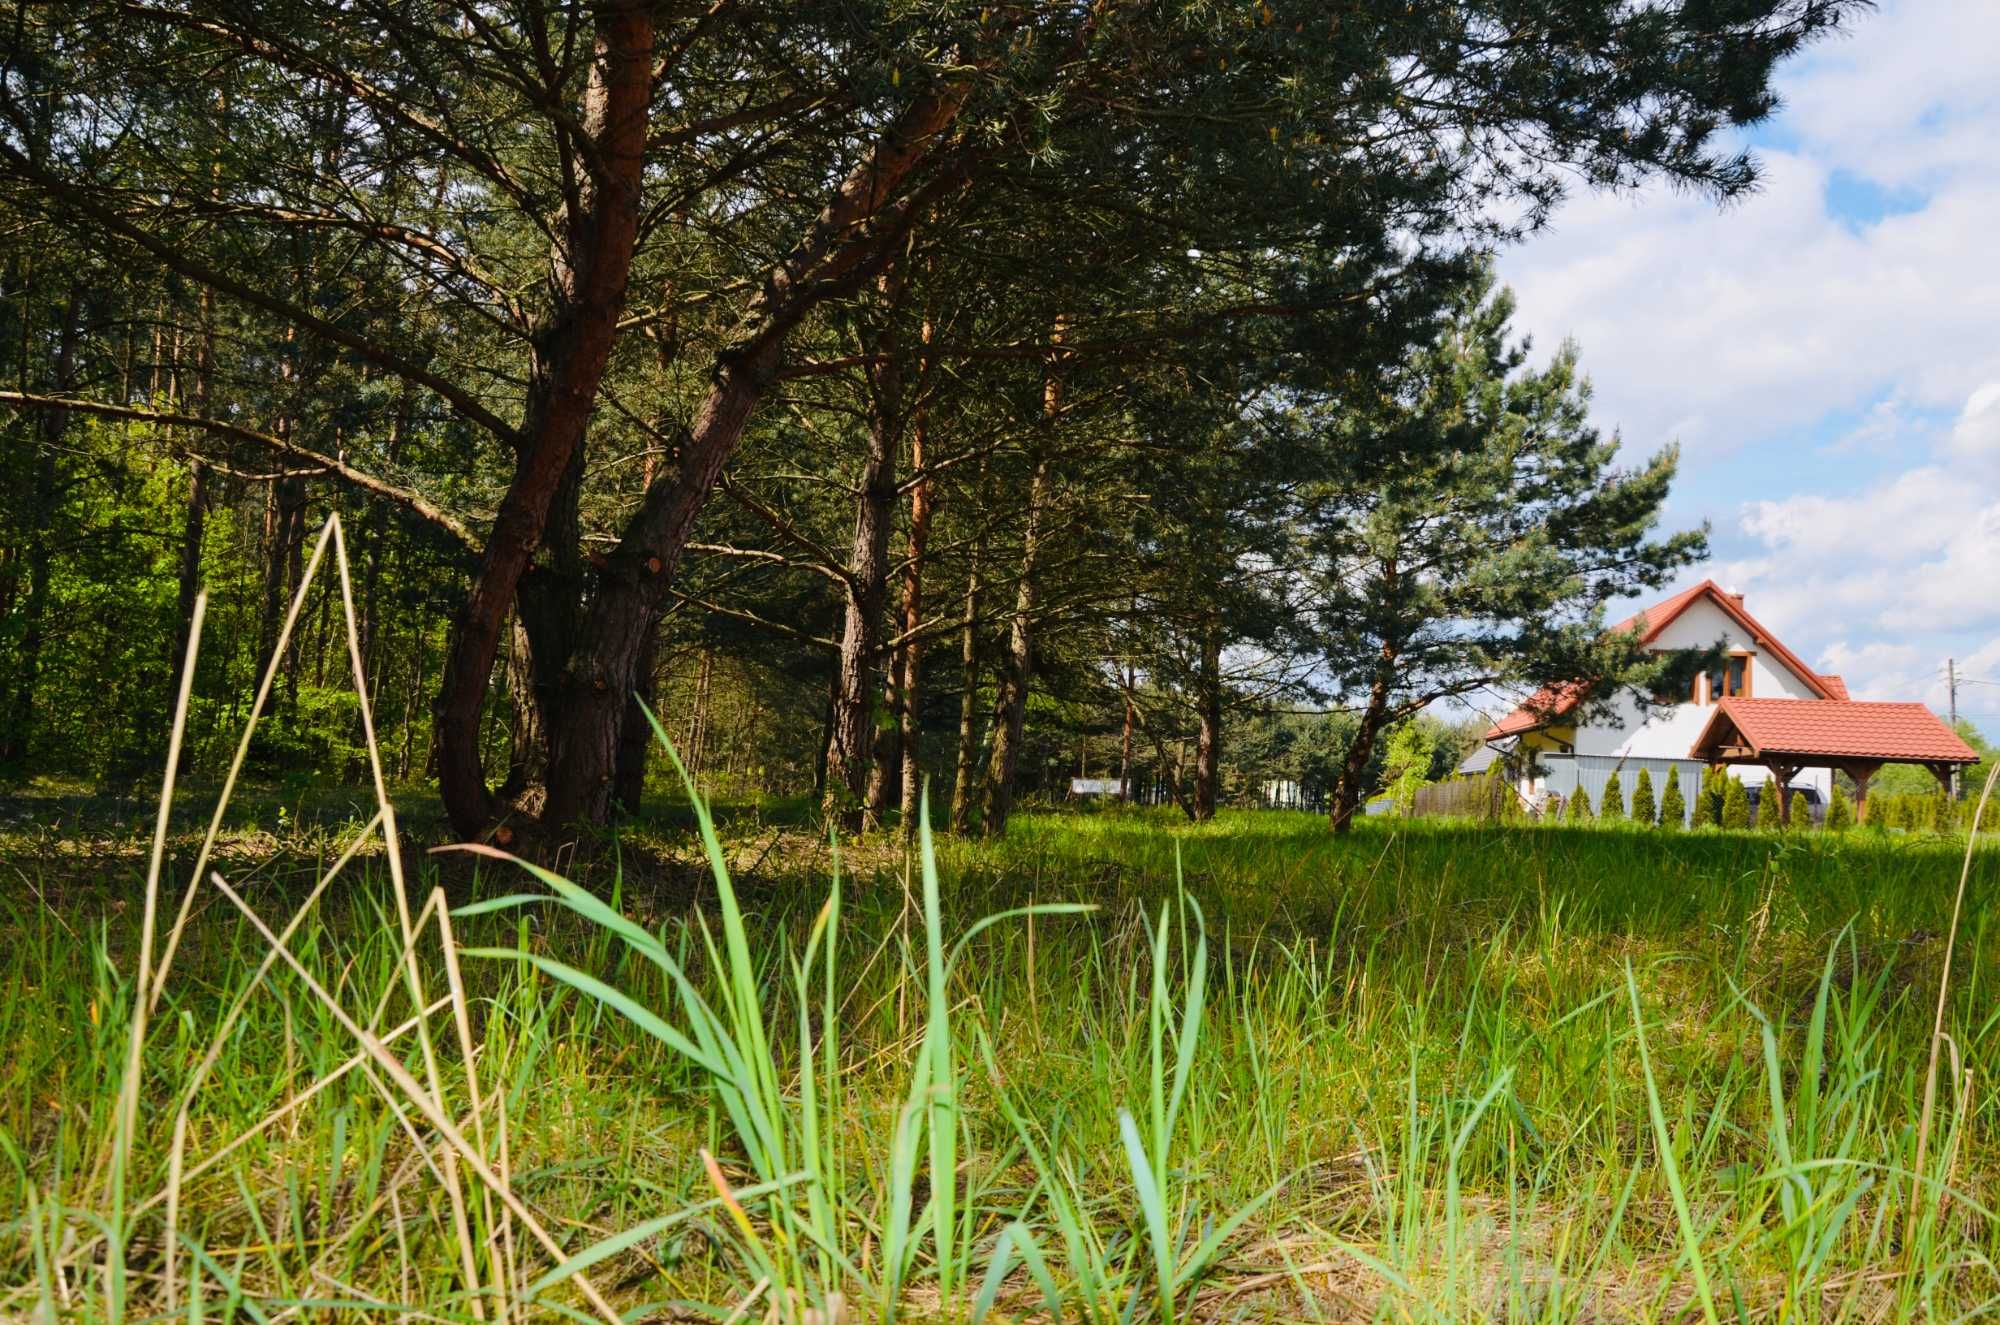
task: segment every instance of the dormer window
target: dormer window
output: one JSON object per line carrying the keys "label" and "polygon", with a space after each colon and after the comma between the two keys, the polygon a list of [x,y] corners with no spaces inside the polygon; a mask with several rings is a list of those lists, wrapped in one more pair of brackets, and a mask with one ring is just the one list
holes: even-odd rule
{"label": "dormer window", "polygon": [[1749,697],[1751,693],[1749,660],[1751,655],[1737,652],[1707,673],[1707,702],[1713,704],[1727,697]]}

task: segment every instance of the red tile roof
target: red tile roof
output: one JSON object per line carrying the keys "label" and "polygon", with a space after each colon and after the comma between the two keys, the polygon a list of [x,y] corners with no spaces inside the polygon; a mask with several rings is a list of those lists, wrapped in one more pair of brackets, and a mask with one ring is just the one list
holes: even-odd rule
{"label": "red tile roof", "polygon": [[[1765,648],[1808,685],[1814,687],[1822,699],[1845,701],[1848,693],[1841,678],[1818,675],[1744,609],[1741,595],[1729,594],[1711,579],[1707,579],[1613,625],[1610,634],[1639,630],[1641,644],[1651,643],[1694,603],[1706,597],[1739,624],[1755,643]],[[1489,728],[1483,739],[1492,741],[1537,728],[1576,707],[1586,689],[1580,683],[1544,688]]]}
{"label": "red tile roof", "polygon": [[1492,726],[1483,739],[1492,741],[1533,729],[1574,708],[1583,696],[1586,687],[1579,683],[1566,683],[1559,685],[1542,687],[1532,697]]}
{"label": "red tile roof", "polygon": [[1800,756],[1809,759],[1846,759],[1926,763],[1974,763],[1979,756],[1924,704],[1821,700],[1730,698],[1720,701],[1690,753],[1690,758],[1707,759],[1733,730],[1757,756]]}

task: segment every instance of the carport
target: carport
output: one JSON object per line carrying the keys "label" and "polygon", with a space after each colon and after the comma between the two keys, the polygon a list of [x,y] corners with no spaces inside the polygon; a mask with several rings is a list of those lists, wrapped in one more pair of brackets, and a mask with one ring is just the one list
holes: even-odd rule
{"label": "carport", "polygon": [[1909,763],[1926,767],[1948,788],[1954,769],[1977,762],[1978,755],[1924,704],[1828,700],[1726,698],[1718,702],[1689,756],[1713,765],[1761,765],[1769,770],[1780,791],[1781,821],[1789,823],[1789,783],[1803,767],[1825,767],[1848,773],[1857,787],[1857,819],[1866,822],[1869,782],[1885,763]]}

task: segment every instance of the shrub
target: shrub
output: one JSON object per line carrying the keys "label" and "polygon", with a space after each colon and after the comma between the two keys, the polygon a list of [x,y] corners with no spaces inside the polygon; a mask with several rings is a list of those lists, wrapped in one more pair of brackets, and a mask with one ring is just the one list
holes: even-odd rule
{"label": "shrub", "polygon": [[1665,791],[1661,801],[1659,823],[1663,829],[1678,830],[1684,827],[1687,817],[1686,804],[1680,788],[1680,776],[1674,772],[1667,775]]}
{"label": "shrub", "polygon": [[1855,822],[1854,808],[1839,785],[1834,786],[1823,827],[1830,831],[1842,831],[1852,828]]}
{"label": "shrub", "polygon": [[1791,826],[1796,829],[1809,829],[1812,825],[1810,806],[1802,790],[1793,793],[1790,812]]}
{"label": "shrub", "polygon": [[1718,819],[1718,800],[1712,792],[1711,779],[1705,775],[1695,797],[1691,819],[1691,826],[1695,828],[1715,825]]}
{"label": "shrub", "polygon": [[1724,801],[1728,780],[1720,768],[1711,767],[1704,773],[1700,800],[1705,806],[1706,813],[1701,818],[1699,822],[1718,825],[1721,821]]}
{"label": "shrub", "polygon": [[1756,807],[1755,827],[1772,831],[1781,831],[1788,827],[1783,810],[1785,789],[1773,780],[1767,780],[1761,788]]}
{"label": "shrub", "polygon": [[1592,804],[1586,790],[1579,786],[1568,803],[1566,817],[1569,822],[1587,822],[1593,818]]}
{"label": "shrub", "polygon": [[1603,800],[1599,810],[1599,818],[1608,823],[1625,819],[1625,802],[1619,775],[1614,771],[1608,780],[1603,792]]}
{"label": "shrub", "polygon": [[1648,770],[1642,768],[1639,772],[1635,785],[1631,805],[1631,815],[1634,821],[1645,826],[1653,826],[1657,818],[1653,785]]}
{"label": "shrub", "polygon": [[1752,825],[1747,792],[1742,782],[1734,777],[1728,777],[1724,794],[1720,821],[1723,828],[1729,830],[1746,830]]}

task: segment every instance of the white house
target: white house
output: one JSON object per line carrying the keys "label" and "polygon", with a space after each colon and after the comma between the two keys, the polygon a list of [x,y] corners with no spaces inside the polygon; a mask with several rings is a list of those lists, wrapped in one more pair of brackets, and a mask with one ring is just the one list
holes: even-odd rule
{"label": "white house", "polygon": [[[1616,771],[1628,798],[1641,768],[1647,769],[1657,790],[1670,775],[1681,778],[1683,798],[1691,805],[1706,764],[1689,756],[1724,698],[1848,701],[1841,677],[1817,673],[1746,611],[1742,597],[1706,580],[1617,624],[1615,631],[1640,630],[1642,643],[1656,650],[1705,649],[1720,642],[1729,653],[1726,664],[1695,680],[1690,694],[1670,704],[1656,699],[1644,713],[1633,694],[1615,697],[1610,714],[1578,722],[1575,715],[1582,687],[1547,688],[1498,721],[1485,735],[1486,742],[1505,754],[1518,791],[1530,805],[1543,805],[1551,795],[1567,799],[1580,784],[1598,806],[1609,777]],[[1831,796],[1832,768],[1804,768],[1788,780],[1792,789],[1812,789],[1823,805]],[[1748,763],[1737,771],[1747,786],[1760,786],[1770,775],[1765,767]]]}

